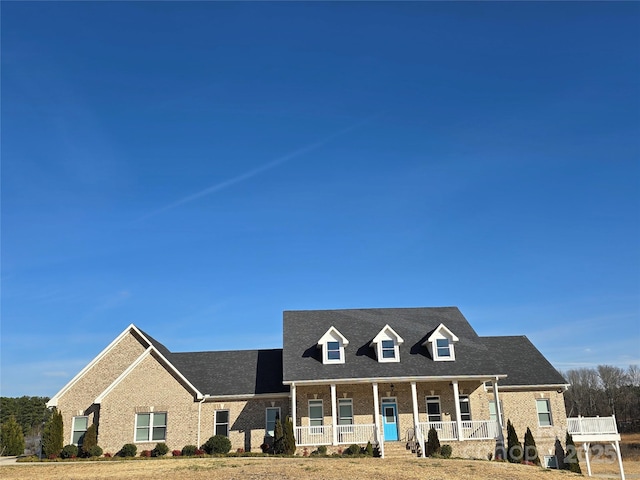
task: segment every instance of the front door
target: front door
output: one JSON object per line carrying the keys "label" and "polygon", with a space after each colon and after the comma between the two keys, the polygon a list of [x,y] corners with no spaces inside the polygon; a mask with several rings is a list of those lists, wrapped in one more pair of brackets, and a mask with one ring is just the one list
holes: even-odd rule
{"label": "front door", "polygon": [[396,403],[390,403],[382,402],[382,412],[384,432],[384,441],[397,441],[399,437],[398,436],[397,413],[397,408]]}

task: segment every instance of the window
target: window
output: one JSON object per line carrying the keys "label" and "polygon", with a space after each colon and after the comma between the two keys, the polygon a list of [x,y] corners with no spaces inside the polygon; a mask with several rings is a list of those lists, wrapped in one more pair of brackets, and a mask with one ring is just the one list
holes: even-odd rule
{"label": "window", "polygon": [[265,426],[266,435],[273,437],[274,435],[276,421],[280,418],[280,407],[270,407],[266,409],[266,428]]}
{"label": "window", "polygon": [[471,421],[470,405],[469,401],[469,397],[466,395],[461,395],[459,398],[460,409],[461,415],[461,421]]}
{"label": "window", "polygon": [[341,356],[340,343],[336,341],[331,341],[327,342],[327,359],[337,361],[341,360]]}
{"label": "window", "polygon": [[550,404],[548,399],[536,399],[536,403],[539,425],[542,426],[551,426],[553,425],[552,421],[550,408]]}
{"label": "window", "polygon": [[[315,400],[309,400],[309,425],[312,427],[319,427],[323,426],[324,420],[323,404],[323,400],[313,399]],[[312,433],[321,433],[320,430],[322,429],[317,429],[317,432],[312,429]]]}
{"label": "window", "polygon": [[214,417],[214,435],[219,435],[228,436],[229,432],[229,410],[216,410]]}
{"label": "window", "polygon": [[[495,400],[489,400],[489,408],[490,420],[497,423],[498,419],[496,409],[496,407]],[[500,401],[500,407],[502,424],[504,425],[504,411],[502,405],[502,401]]]}
{"label": "window", "polygon": [[338,399],[338,425],[349,425],[353,424],[353,408],[352,399]]}
{"label": "window", "polygon": [[436,339],[437,351],[437,356],[440,357],[449,357],[451,356],[449,339],[446,338]]}
{"label": "window", "polygon": [[81,446],[83,442],[85,433],[88,427],[88,416],[79,416],[73,417],[72,430],[72,439],[71,443],[74,445]]}
{"label": "window", "polygon": [[136,415],[136,426],[135,441],[138,442],[164,441],[166,439],[167,419],[167,413],[142,413]]}
{"label": "window", "polygon": [[441,413],[440,396],[428,396],[426,398],[427,414],[428,422],[441,422]]}
{"label": "window", "polygon": [[386,359],[391,359],[395,358],[395,351],[394,344],[393,340],[382,340],[382,357]]}

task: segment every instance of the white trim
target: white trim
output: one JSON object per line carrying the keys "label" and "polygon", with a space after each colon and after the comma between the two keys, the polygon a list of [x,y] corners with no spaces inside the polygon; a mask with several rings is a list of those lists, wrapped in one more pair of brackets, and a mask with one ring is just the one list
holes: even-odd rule
{"label": "white trim", "polygon": [[[138,333],[140,333],[134,324],[130,324],[106,347],[92,360],[59,391],[48,401],[46,405],[48,408],[57,407],[59,398],[63,395],[100,360],[128,334],[129,334],[133,328]],[[141,334],[142,338],[150,344],[144,335]]]}
{"label": "white trim", "polygon": [[252,394],[240,394],[218,395],[210,395],[208,394],[204,396],[205,400],[208,402],[224,400],[231,400],[236,399],[240,400],[247,399],[251,399],[284,398],[289,398],[292,394],[289,392],[283,392],[281,393]]}
{"label": "white trim", "polygon": [[125,371],[94,400],[93,404],[100,404],[109,393],[125,378],[149,355],[154,354],[158,356],[161,363],[164,363],[166,367],[180,378],[196,395],[196,399],[200,400],[205,397],[170,363],[152,344],[125,370]]}
{"label": "white trim", "polygon": [[[156,411],[152,411],[148,412],[136,412],[135,415],[133,444],[147,443],[160,442],[165,442],[167,437],[168,429],[168,413],[165,411],[154,412]],[[137,440],[138,420],[138,415],[149,415],[149,425],[148,427],[149,431],[148,440]],[[165,423],[163,427],[158,426],[165,429],[164,439],[153,439],[153,431],[154,427],[153,422],[154,416],[160,414],[165,414]]]}
{"label": "white trim", "polygon": [[[459,341],[458,337],[445,326],[442,322],[433,332],[423,344],[430,352],[434,361],[455,361],[455,348],[454,343]],[[437,340],[448,340],[448,347],[449,355],[439,355],[438,349]]]}
{"label": "white trim", "polygon": [[[317,342],[317,347],[322,350],[322,358],[323,364],[345,364],[345,354],[344,349],[349,343],[348,339],[343,335],[332,325]],[[333,342],[338,343],[339,350],[339,359],[329,359],[328,354],[328,342]]]}
{"label": "white trim", "polygon": [[[357,378],[335,379],[330,378],[309,380],[301,380],[283,381],[283,385],[290,385],[294,383],[297,385],[313,385],[336,384],[355,384],[364,383],[368,384],[374,382],[382,383],[397,382],[409,382],[413,381],[420,382],[446,382],[456,380],[491,380],[495,378],[507,378],[507,374],[500,374],[498,375],[469,375],[447,376],[418,376],[396,377],[379,377]],[[500,389],[505,390],[504,385]]]}
{"label": "white trim", "polygon": [[[538,426],[541,428],[551,427],[554,425],[552,413],[551,408],[551,403],[550,399],[546,398],[536,398],[535,401],[537,418],[538,422]],[[548,415],[549,419],[549,425],[542,425],[540,421],[540,414]],[[538,407],[539,402],[545,402],[547,406],[547,411],[541,412]]]}
{"label": "white trim", "polygon": [[[280,419],[282,423],[281,411],[281,407],[279,406],[277,407],[273,406],[275,407],[268,406],[270,407],[265,407],[265,436],[275,437],[275,424],[278,421],[276,420]],[[270,435],[268,428],[268,416],[267,412],[270,410],[277,410],[277,412],[276,416],[274,420],[274,429],[273,433],[274,435]]]}
{"label": "white trim", "polygon": [[[429,408],[429,404],[438,404],[438,414],[439,420],[433,420],[433,422],[438,422],[442,422],[443,414],[442,410],[441,397],[440,395],[425,395],[425,402],[427,422],[432,422],[430,418]],[[430,398],[433,401],[429,401]]]}
{"label": "white trim", "polygon": [[74,443],[74,434],[76,430],[75,429],[75,422],[77,418],[86,418],[87,420],[87,428],[84,430],[85,434],[90,425],[89,424],[89,416],[87,415],[78,415],[72,417],[71,435],[69,444],[76,445],[77,447],[78,443]]}
{"label": "white trim", "polygon": [[[307,405],[309,424],[310,427],[318,427],[318,425],[312,425],[311,422],[312,418],[311,413],[311,403],[314,402],[316,403],[316,407],[318,406],[318,402],[321,409],[321,415],[320,419],[322,423],[321,422],[320,426],[324,426],[324,403],[323,399],[319,398],[321,399],[308,399]],[[314,419],[316,419],[315,416]]]}
{"label": "white trim", "polygon": [[[549,390],[556,390],[561,389],[565,392],[571,384],[552,384],[530,385],[505,385],[501,384],[499,388],[501,391],[518,390],[542,390],[540,389]],[[493,387],[488,385],[485,387],[487,391],[491,391]],[[505,376],[499,378],[506,378],[506,374]]]}
{"label": "white trim", "polygon": [[[387,323],[374,338],[369,346],[375,348],[378,362],[383,363],[390,363],[388,362],[396,363],[400,362],[400,357],[399,346],[405,342]],[[383,354],[384,350],[382,346],[383,341],[393,341],[393,350],[394,356],[385,358]]]}
{"label": "white trim", "polygon": [[[218,423],[220,426],[221,425],[227,425],[227,432],[225,436],[229,438],[231,423],[230,409],[228,408],[222,408],[214,410],[214,419],[213,432],[213,436],[218,435],[217,430]],[[217,420],[218,412],[224,412],[222,411],[227,412],[227,422],[221,422],[219,424]]]}
{"label": "white trim", "polygon": [[436,336],[436,333],[441,333],[441,335],[444,335],[440,332],[445,331],[447,335],[446,336],[450,338],[452,342],[458,342],[459,340],[457,336],[449,329],[442,323],[433,331],[433,332],[429,337],[425,343],[427,342],[431,342],[437,338],[441,338]]}

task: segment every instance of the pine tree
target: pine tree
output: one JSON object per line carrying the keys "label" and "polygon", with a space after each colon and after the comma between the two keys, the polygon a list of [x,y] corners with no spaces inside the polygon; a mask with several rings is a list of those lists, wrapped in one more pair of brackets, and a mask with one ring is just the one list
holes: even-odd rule
{"label": "pine tree", "polygon": [[81,449],[82,451],[82,455],[86,457],[91,457],[91,449],[97,445],[97,429],[95,424],[91,424],[87,429],[83,437],[82,445]]}
{"label": "pine tree", "polygon": [[565,468],[570,471],[576,473],[582,473],[579,463],[578,457],[578,453],[573,440],[572,436],[567,432],[566,436],[565,445],[566,456],[564,460]]}
{"label": "pine tree", "polygon": [[43,452],[46,457],[53,456],[58,456],[63,447],[63,421],[61,412],[57,409],[47,422],[44,428],[42,441],[43,443]]}
{"label": "pine tree", "polygon": [[296,447],[295,440],[293,424],[291,417],[287,416],[285,421],[283,435],[283,449],[285,454],[290,455],[295,454]]}
{"label": "pine tree", "polygon": [[520,463],[523,457],[522,445],[519,440],[515,429],[509,419],[507,422],[507,460],[511,463]]}
{"label": "pine tree", "polygon": [[428,432],[427,442],[426,449],[426,453],[425,451],[426,456],[431,456],[440,454],[441,447],[436,429],[432,427]]}
{"label": "pine tree", "polygon": [[274,429],[274,443],[273,448],[274,454],[280,454],[284,453],[284,433],[282,423],[279,417],[277,417]]}
{"label": "pine tree", "polygon": [[528,426],[524,438],[524,461],[532,463],[539,466],[540,462],[536,445],[535,440],[529,427]]}
{"label": "pine tree", "polygon": [[566,469],[565,460],[565,453],[560,440],[556,437],[554,445],[554,455],[556,459],[556,467],[559,469]]}
{"label": "pine tree", "polygon": [[0,451],[3,452],[2,455],[13,456],[18,456],[24,454],[25,444],[24,435],[22,429],[12,414],[3,424],[0,433]]}

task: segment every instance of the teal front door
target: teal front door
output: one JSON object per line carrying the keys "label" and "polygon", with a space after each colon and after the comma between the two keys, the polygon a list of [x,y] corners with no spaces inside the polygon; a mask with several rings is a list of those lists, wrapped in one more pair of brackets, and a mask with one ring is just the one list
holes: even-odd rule
{"label": "teal front door", "polygon": [[397,407],[395,403],[383,403],[382,408],[383,412],[382,412],[384,432],[384,441],[397,441],[399,437],[398,436],[397,413]]}

